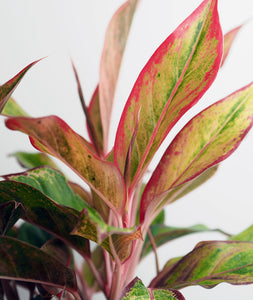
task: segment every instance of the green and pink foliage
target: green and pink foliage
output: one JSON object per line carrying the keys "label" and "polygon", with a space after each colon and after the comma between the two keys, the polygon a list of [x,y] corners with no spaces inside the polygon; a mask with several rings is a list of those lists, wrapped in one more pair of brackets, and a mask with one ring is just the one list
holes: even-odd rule
{"label": "green and pink foliage", "polygon": [[[135,274],[135,269],[142,258],[153,250],[158,261],[156,248],[177,238],[198,232],[214,231],[204,225],[197,225],[186,228],[172,227],[164,224],[164,207],[184,196],[204,183],[216,173],[219,163],[235,151],[253,124],[253,83],[248,85],[206,108],[190,120],[178,133],[168,146],[147,182],[144,176],[157,150],[176,124],[202,97],[214,81],[220,68],[226,59],[235,37],[242,26],[237,27],[223,36],[217,9],[217,0],[204,0],[199,7],[174,30],[157,49],[141,71],[127,100],[120,119],[112,149],[108,149],[113,102],[122,60],[134,14],[139,4],[139,0],[128,0],[116,11],[107,28],[100,66],[99,81],[89,104],[85,103],[80,81],[76,69],[72,63],[82,107],[86,117],[89,140],[81,136],[59,117],[51,115],[32,119],[10,96],[24,75],[35,62],[25,68],[13,78],[0,87],[0,111],[6,118],[5,124],[9,129],[20,131],[28,135],[31,143],[39,152],[35,153],[17,152],[13,154],[25,171],[19,173],[4,175],[0,185],[0,298],[18,299],[17,285],[28,288],[31,300],[48,299],[55,295],[60,299],[91,299],[94,294],[101,291],[109,300],[128,299],[162,299],[181,300],[185,298],[179,289],[192,285],[199,285],[209,289],[224,281],[231,284],[253,284],[253,227],[235,236],[231,236],[218,229],[214,230],[226,235],[227,240],[201,242],[188,254],[182,257],[170,258],[161,271],[157,265],[157,274],[147,288]],[[61,161],[79,176],[83,185],[71,181],[64,175],[51,156]],[[76,263],[73,250],[79,253],[83,260],[81,265]],[[24,221],[20,226],[15,225],[20,218]]]}

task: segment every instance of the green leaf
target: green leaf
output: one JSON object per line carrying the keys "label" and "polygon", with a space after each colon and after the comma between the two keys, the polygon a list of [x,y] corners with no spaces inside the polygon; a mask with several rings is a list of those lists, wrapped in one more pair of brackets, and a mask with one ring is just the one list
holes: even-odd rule
{"label": "green leaf", "polygon": [[164,223],[165,219],[165,212],[163,209],[156,217],[152,222],[151,226],[156,225],[162,225]]}
{"label": "green leaf", "polygon": [[41,248],[43,244],[45,244],[48,240],[52,238],[52,235],[38,227],[32,224],[25,222],[23,223],[22,223],[18,229],[18,233],[17,238],[20,240],[30,244],[39,248]]}
{"label": "green leaf", "polygon": [[[112,111],[114,96],[122,59],[126,44],[132,22],[135,11],[138,4],[139,0],[128,0],[119,8],[113,16],[108,26],[105,37],[104,46],[101,57],[99,83],[99,104],[103,131],[104,147],[105,153],[107,150],[109,133],[110,121]],[[94,106],[95,102],[92,102]]]}
{"label": "green leaf", "polygon": [[75,294],[77,289],[74,271],[64,266],[56,259],[35,247],[9,237],[0,237],[0,278],[8,279],[21,280],[31,282],[37,282],[58,287],[62,289],[66,289]]}
{"label": "green leaf", "polygon": [[152,158],[160,145],[176,122],[198,101],[213,82],[219,69],[223,48],[223,38],[218,17],[216,0],[206,0],[165,40],[155,52],[141,72],[133,88],[125,106],[117,131],[114,149],[115,159],[123,175],[125,167],[128,151],[138,118],[139,116],[139,123],[134,145],[132,150],[130,180],[134,186],[136,180],[142,176]]}
{"label": "green leaf", "polygon": [[23,183],[11,181],[2,181],[0,184],[0,204],[12,201],[22,204],[25,211],[25,215],[23,219],[30,223],[34,224],[65,241],[75,249],[82,255],[89,255],[89,250],[88,241],[82,237],[72,236],[71,233],[79,219],[79,212],[73,209],[61,206],[57,204],[36,189]]}
{"label": "green leaf", "polygon": [[[43,166],[48,166],[56,170],[60,171],[59,168],[49,156],[44,153],[39,152],[37,153],[17,152],[13,154],[12,154],[18,161],[21,166],[27,169],[30,169]],[[81,199],[91,206],[92,206],[92,198],[90,194],[90,193],[85,190],[79,185],[73,182],[69,181],[67,181],[68,186],[72,189],[73,193],[78,195]]]}
{"label": "green leaf", "polygon": [[116,214],[121,214],[125,200],[125,187],[122,176],[116,166],[109,162],[103,160],[94,155],[89,146],[81,136],[76,133],[62,120],[54,115],[42,118],[29,118],[21,117],[11,118],[6,121],[6,124],[9,129],[21,131],[29,135],[32,143],[38,150],[52,155],[60,159],[77,173],[105,202]]}
{"label": "green leaf", "polygon": [[[158,247],[168,242],[181,237],[184,236],[195,233],[210,231],[214,231],[223,233],[221,230],[217,229],[211,229],[201,224],[183,228],[167,226],[163,224],[154,224],[156,225],[151,225],[150,229],[156,245]],[[152,245],[148,236],[147,235],[143,246],[141,257],[143,258],[144,257],[153,250],[153,249]]]}
{"label": "green leaf", "polygon": [[32,66],[38,62],[39,61],[36,61],[30,64],[21,71],[15,76],[7,82],[4,84],[0,86],[0,113],[1,113],[8,100],[11,96],[13,92],[25,74]]}
{"label": "green leaf", "polygon": [[185,299],[179,291],[174,290],[158,289],[154,289],[146,288],[143,283],[140,279],[136,277],[134,280],[132,280],[124,290],[120,300],[135,300],[133,299],[143,300],[185,300]]}
{"label": "green leaf", "polygon": [[4,177],[5,179],[25,183],[37,189],[57,203],[63,205],[68,206],[77,210],[80,211],[86,206],[85,202],[76,194],[72,190],[67,183],[66,178],[58,171],[54,169],[47,167],[39,167],[41,168],[36,168],[28,171],[16,174],[6,175]]}
{"label": "green leaf", "polygon": [[178,260],[173,264],[170,264],[167,268],[165,267],[151,283],[149,287],[156,288],[172,288],[179,289],[188,286],[195,285],[199,285],[206,288],[211,288],[222,282],[226,282],[232,284],[246,284],[253,283],[253,243],[249,242],[225,241],[209,241],[199,243],[189,254]]}
{"label": "green leaf", "polygon": [[251,225],[251,226],[242,232],[229,238],[229,240],[236,241],[244,241],[253,242],[253,225]]}
{"label": "green leaf", "polygon": [[201,112],[186,124],[184,128],[179,132],[165,152],[156,169],[153,173],[143,193],[140,209],[141,214],[140,218],[142,222],[148,209],[150,214],[158,207],[172,189],[184,184],[195,178],[207,169],[217,164],[225,159],[234,152],[252,126],[253,118],[253,82],[251,84],[239,90],[222,100],[210,106]]}
{"label": "green leaf", "polygon": [[78,184],[74,182],[70,181],[67,181],[68,184],[75,194],[76,194],[86,203],[90,206],[93,207],[93,200],[90,192],[87,191],[82,187]]}
{"label": "green leaf", "polygon": [[123,294],[120,300],[130,300],[135,299],[146,300],[150,300],[150,295],[147,289],[143,283],[140,279],[136,277],[133,281],[131,281],[125,289],[124,288]]}
{"label": "green leaf", "polygon": [[25,168],[30,169],[42,166],[49,166],[56,169],[59,169],[50,157],[44,153],[39,153],[41,152],[35,153],[19,152],[15,152],[15,153],[11,155],[14,156],[18,161],[21,166]]}
{"label": "green leaf", "polygon": [[1,204],[0,205],[0,235],[5,235],[12,227],[24,214],[24,210],[21,204],[17,204],[15,201],[12,201]]}
{"label": "green leaf", "polygon": [[152,295],[154,300],[185,300],[185,299],[181,293],[179,291],[175,290],[157,289],[150,289]]}
{"label": "green leaf", "polygon": [[19,105],[13,98],[9,98],[9,99],[5,105],[3,109],[1,114],[3,115],[10,116],[28,116],[28,115]]}

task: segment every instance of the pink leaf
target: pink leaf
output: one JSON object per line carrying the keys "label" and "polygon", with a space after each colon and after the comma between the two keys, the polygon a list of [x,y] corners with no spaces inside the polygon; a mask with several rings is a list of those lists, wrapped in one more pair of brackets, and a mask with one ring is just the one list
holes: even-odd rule
{"label": "pink leaf", "polygon": [[100,65],[99,99],[100,107],[101,119],[103,128],[104,146],[105,152],[107,148],[109,129],[114,96],[119,73],[121,63],[126,44],[130,29],[134,14],[139,0],[128,0],[122,5],[114,15],[111,20],[107,29],[105,40],[104,48],[102,54]]}

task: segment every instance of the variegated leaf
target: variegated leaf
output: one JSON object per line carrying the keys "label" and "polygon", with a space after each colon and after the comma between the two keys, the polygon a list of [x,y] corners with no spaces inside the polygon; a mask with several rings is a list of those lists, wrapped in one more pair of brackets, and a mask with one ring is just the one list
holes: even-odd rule
{"label": "variegated leaf", "polygon": [[115,161],[123,174],[127,158],[127,154],[139,115],[139,123],[135,141],[132,151],[132,155],[130,165],[130,181],[134,185],[135,181],[144,171],[161,143],[179,118],[199,100],[212,83],[215,78],[219,68],[223,49],[223,37],[221,31],[217,10],[217,0],[205,0],[161,45],[155,52],[141,72],[134,86],[124,109],[119,125],[116,136],[114,151]]}
{"label": "variegated leaf", "polygon": [[29,185],[37,189],[57,203],[63,205],[71,207],[79,211],[81,211],[87,206],[83,200],[75,193],[73,191],[68,184],[66,178],[58,171],[54,169],[47,167],[41,167],[35,168],[21,173],[6,175],[4,177],[5,179],[24,183]]}
{"label": "variegated leaf", "polygon": [[232,154],[252,126],[253,118],[253,84],[250,84],[204,110],[187,123],[183,129],[178,134],[167,149],[150,179],[143,193],[140,211],[142,221],[144,220],[147,208],[151,214],[166,197],[172,188],[176,188],[193,179],[210,167],[220,162]]}
{"label": "variegated leaf", "polygon": [[38,150],[52,155],[60,159],[76,172],[106,203],[111,208],[120,215],[125,201],[125,189],[123,179],[117,168],[111,163],[103,160],[95,156],[83,138],[76,133],[62,120],[55,116],[47,116],[49,117],[37,118],[29,118],[21,117],[11,118],[6,121],[6,125],[9,129],[21,131],[29,135],[32,143]]}
{"label": "variegated leaf", "polygon": [[253,283],[253,242],[221,241],[200,242],[190,253],[166,267],[160,272],[156,278],[151,282],[150,287],[157,288],[172,288],[179,289],[187,286],[196,285],[201,285],[202,287],[211,288],[222,282],[226,282],[232,284],[246,284]]}
{"label": "variegated leaf", "polygon": [[162,289],[156,289],[146,288],[142,281],[138,278],[136,277],[135,279],[130,282],[124,290],[120,299],[123,300],[131,300],[135,299],[142,300],[160,300],[164,299],[169,300],[186,300],[180,292],[176,290]]}
{"label": "variegated leaf", "polygon": [[128,0],[119,8],[113,16],[108,26],[106,33],[104,47],[101,58],[100,67],[99,90],[99,100],[101,119],[103,130],[104,150],[107,151],[110,121],[114,97],[117,82],[121,63],[127,40],[132,22],[135,11],[138,4],[139,0]]}

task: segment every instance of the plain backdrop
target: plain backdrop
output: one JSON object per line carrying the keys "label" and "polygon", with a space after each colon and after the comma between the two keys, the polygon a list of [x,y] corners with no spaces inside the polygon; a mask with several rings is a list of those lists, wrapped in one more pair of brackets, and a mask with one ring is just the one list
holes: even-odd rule
{"label": "plain backdrop", "polygon": [[[13,95],[20,105],[32,116],[40,116],[55,114],[61,117],[77,132],[87,137],[84,117],[79,101],[70,61],[72,57],[79,73],[85,97],[88,102],[98,81],[99,63],[106,27],[113,13],[124,1],[120,0],[76,0],[72,1],[62,0],[0,0],[0,35],[1,39],[0,56],[0,82],[4,83],[32,61],[46,56],[46,58],[33,67],[27,74]],[[253,175],[253,130],[247,136],[238,149],[232,156],[222,163],[216,175],[204,185],[184,198],[166,208],[166,224],[173,226],[187,226],[202,223],[212,228],[221,228],[230,233],[238,233],[253,223],[253,201],[252,197]],[[136,13],[122,65],[115,101],[110,141],[112,146],[116,128],[124,104],[140,71],[159,44],[200,4],[201,0],[142,0]],[[253,14],[253,0],[219,0],[220,19],[224,33],[237,26],[245,23],[236,40],[227,61],[213,85],[198,104],[183,118],[167,138],[167,144],[188,119],[205,107],[253,81],[253,21],[249,21]],[[14,159],[8,155],[19,150],[34,151],[25,135],[5,129],[3,116],[0,120],[1,143],[0,152],[0,175],[22,170]],[[199,287],[186,288],[181,291],[188,300],[228,299],[232,300],[239,299],[252,300],[253,286],[238,287],[222,284],[209,291]],[[206,233],[179,239],[160,248],[159,252],[161,267],[170,257],[183,255],[192,250],[199,240],[223,239],[223,235]],[[147,285],[155,274],[154,256],[149,255],[138,268],[136,273]],[[154,167],[159,159],[159,153],[153,163]],[[76,181],[80,180],[70,173]],[[103,299],[98,296],[94,299]]]}

